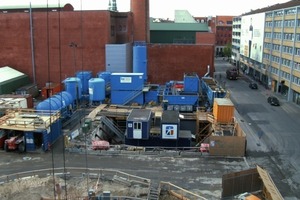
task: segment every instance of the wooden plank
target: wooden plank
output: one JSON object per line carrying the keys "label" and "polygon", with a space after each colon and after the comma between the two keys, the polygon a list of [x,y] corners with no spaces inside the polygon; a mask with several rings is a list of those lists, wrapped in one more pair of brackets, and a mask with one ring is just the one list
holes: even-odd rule
{"label": "wooden plank", "polygon": [[90,113],[88,116],[88,118],[89,118],[93,121],[98,113],[99,112],[107,106],[107,104],[102,104],[97,107],[91,112]]}
{"label": "wooden plank", "polygon": [[272,200],[282,200],[284,199],[276,186],[268,172],[259,166],[257,164],[257,170],[265,186],[267,191],[268,191],[272,198]]}

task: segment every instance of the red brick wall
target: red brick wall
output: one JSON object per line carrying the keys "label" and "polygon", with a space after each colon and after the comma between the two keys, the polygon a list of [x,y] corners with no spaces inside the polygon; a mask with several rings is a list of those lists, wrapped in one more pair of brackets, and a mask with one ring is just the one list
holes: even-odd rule
{"label": "red brick wall", "polygon": [[[87,11],[81,12],[33,12],[35,64],[36,80],[39,87],[43,87],[46,82],[59,82],[63,80],[67,77],[74,76],[75,71],[86,70],[92,70],[95,76],[97,72],[105,70],[105,44],[117,42],[119,40],[123,41],[130,39],[129,34],[119,33],[111,34],[111,24],[113,23],[116,28],[117,20],[111,20],[109,11]],[[10,66],[30,76],[33,82],[33,71],[31,55],[30,34],[30,18],[28,13],[9,13],[7,14],[0,14],[0,29],[6,31],[1,31],[0,38],[0,66]],[[74,55],[74,49],[69,46],[70,42],[74,42],[78,45],[75,49],[75,58]],[[126,24],[123,19],[119,24]],[[132,28],[128,27],[126,29],[130,32]],[[127,26],[132,24],[128,22]],[[73,66],[76,61],[76,67]]]}
{"label": "red brick wall", "polygon": [[197,32],[196,35],[196,44],[206,44],[215,45],[216,41],[216,38],[215,33],[209,33]]}
{"label": "red brick wall", "polygon": [[152,83],[164,84],[168,81],[173,80],[183,80],[184,73],[195,72],[201,77],[207,72],[207,65],[210,65],[210,75],[212,76],[214,69],[214,45],[172,45],[150,44],[147,46],[148,56],[148,81]]}
{"label": "red brick wall", "polygon": [[[97,72],[105,71],[105,44],[109,43],[131,41],[133,28],[131,22],[133,17],[132,13],[128,13],[128,23],[123,19],[118,20],[118,17],[111,17],[112,13],[108,11],[76,11],[74,12],[37,12],[33,13],[36,81],[40,88],[44,86],[46,82],[50,82],[59,83],[67,77],[74,76],[75,71],[86,70],[91,70],[95,76]],[[197,72],[201,78],[206,72],[209,64],[212,73],[214,70],[214,45],[170,45],[148,44],[148,68],[149,82],[154,83],[163,84],[167,81],[174,80],[182,80],[184,73],[193,72]],[[31,55],[29,13],[9,13],[7,14],[0,14],[0,29],[5,31],[0,31],[0,66],[9,66],[29,75],[33,80],[33,71]],[[123,32],[118,32],[117,25],[127,25],[127,34]],[[75,58],[74,55],[74,49],[69,46],[70,42],[74,42],[78,45],[75,49]],[[115,35],[111,34],[111,25],[115,26]],[[76,61],[76,67],[73,66]]]}

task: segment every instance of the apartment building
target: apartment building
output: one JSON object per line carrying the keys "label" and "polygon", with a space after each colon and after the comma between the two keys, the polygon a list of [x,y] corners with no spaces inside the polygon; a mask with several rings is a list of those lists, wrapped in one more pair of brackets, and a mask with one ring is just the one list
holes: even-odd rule
{"label": "apartment building", "polygon": [[231,59],[232,63],[236,66],[239,67],[240,52],[240,48],[241,30],[241,16],[238,16],[233,18],[232,33],[232,53]]}
{"label": "apartment building", "polygon": [[215,22],[216,38],[215,50],[216,56],[224,56],[224,48],[229,44],[231,44],[232,40],[232,25],[233,17],[235,16],[216,16]]}
{"label": "apartment building", "polygon": [[243,71],[268,87],[274,92],[283,95],[287,101],[292,101],[300,105],[300,1],[293,0],[288,2],[271,6],[257,10],[251,12],[241,16],[241,29],[240,52],[240,61]]}

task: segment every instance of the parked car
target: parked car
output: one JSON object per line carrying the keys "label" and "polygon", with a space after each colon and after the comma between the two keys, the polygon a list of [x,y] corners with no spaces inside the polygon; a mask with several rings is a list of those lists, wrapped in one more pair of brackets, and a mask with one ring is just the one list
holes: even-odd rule
{"label": "parked car", "polygon": [[258,89],[258,87],[257,83],[251,82],[249,85],[250,88],[253,89]]}
{"label": "parked car", "polygon": [[279,106],[280,105],[279,101],[276,97],[272,96],[269,96],[267,100],[269,104],[275,106]]}

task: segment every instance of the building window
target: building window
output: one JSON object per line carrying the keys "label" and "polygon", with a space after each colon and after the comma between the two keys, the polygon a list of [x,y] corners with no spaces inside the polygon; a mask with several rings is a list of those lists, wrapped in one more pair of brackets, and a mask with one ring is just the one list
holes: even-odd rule
{"label": "building window", "polygon": [[141,122],[134,122],[133,125],[134,125],[133,129],[136,130],[141,130]]}
{"label": "building window", "polygon": [[111,26],[111,36],[115,36],[115,26]]}

